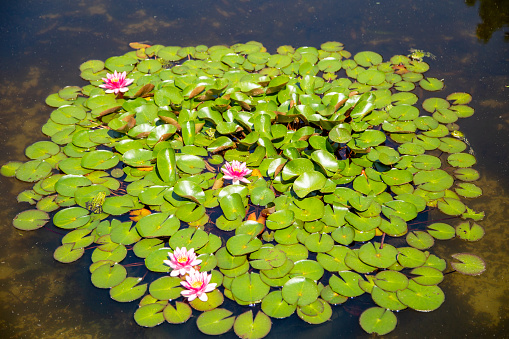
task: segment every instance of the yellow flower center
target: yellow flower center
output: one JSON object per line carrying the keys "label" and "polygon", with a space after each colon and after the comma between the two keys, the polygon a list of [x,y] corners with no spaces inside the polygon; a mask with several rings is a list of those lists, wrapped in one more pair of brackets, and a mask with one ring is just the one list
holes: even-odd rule
{"label": "yellow flower center", "polygon": [[115,78],[111,79],[111,82],[117,82],[120,80],[118,78]]}
{"label": "yellow flower center", "polygon": [[200,288],[203,284],[201,281],[196,281],[192,283],[191,286],[196,289]]}
{"label": "yellow flower center", "polygon": [[180,263],[184,263],[186,262],[188,258],[186,257],[181,257],[177,258],[177,261]]}

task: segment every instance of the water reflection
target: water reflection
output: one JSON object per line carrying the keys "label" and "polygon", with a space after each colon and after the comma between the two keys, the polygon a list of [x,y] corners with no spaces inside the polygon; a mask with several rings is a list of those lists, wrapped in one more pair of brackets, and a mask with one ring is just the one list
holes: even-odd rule
{"label": "water reflection", "polygon": [[[509,11],[509,2],[502,0],[479,0],[479,11],[478,9],[479,16],[482,22],[477,25],[476,34],[480,40],[485,43],[489,41],[495,32],[509,25],[509,19],[508,15]],[[478,0],[466,0],[465,3],[470,6],[475,6]],[[509,33],[506,32],[504,36],[504,41],[509,42]]]}
{"label": "water reflection", "polygon": [[[477,15],[473,9],[459,4],[428,1],[425,7],[413,0],[395,5],[384,1],[369,1],[365,7],[356,2],[312,1],[237,1],[160,1],[144,2],[128,0],[123,2],[82,0],[70,3],[47,1],[10,1],[2,9],[8,14],[1,24],[6,48],[0,49],[3,80],[0,84],[0,149],[3,163],[10,160],[24,160],[23,152],[27,145],[44,138],[40,131],[52,110],[44,104],[45,97],[66,85],[85,85],[78,75],[78,64],[89,59],[104,59],[127,52],[129,41],[148,41],[167,45],[230,44],[252,40],[261,41],[272,52],[282,44],[319,46],[323,41],[340,40],[351,51],[374,50],[384,55],[405,54],[412,47],[427,50],[439,57],[432,64],[431,76],[446,78],[446,92],[467,91],[473,95],[476,115],[459,123],[477,152],[482,179],[479,183],[485,196],[472,202],[470,207],[487,212],[487,218],[480,223],[487,231],[485,238],[475,244],[458,241],[435,247],[438,254],[444,256],[460,251],[473,252],[487,259],[487,270],[480,278],[450,274],[441,285],[446,294],[446,302],[441,308],[428,314],[406,311],[398,313],[398,327],[389,337],[424,337],[506,336],[508,323],[507,252],[509,197],[507,175],[507,150],[509,123],[507,48],[490,39],[494,32],[505,25],[502,13],[508,13],[506,2],[481,1],[479,13],[486,26],[486,35],[477,34],[487,45],[479,44],[476,35]],[[0,176],[2,192],[0,196],[0,288],[0,325],[2,337],[25,338],[161,337],[206,337],[199,333],[193,320],[181,326],[164,325],[153,329],[142,329],[132,321],[136,303],[121,304],[110,299],[107,291],[94,288],[90,282],[89,257],[67,266],[53,260],[53,250],[60,245],[61,236],[48,231],[20,232],[12,227],[11,220],[19,212],[27,208],[27,204],[16,204],[16,195],[31,186]],[[298,319],[275,320],[271,338],[344,337],[367,337],[359,328],[355,310],[337,307],[332,321],[320,326],[308,326]],[[224,337],[235,338],[230,332]]]}

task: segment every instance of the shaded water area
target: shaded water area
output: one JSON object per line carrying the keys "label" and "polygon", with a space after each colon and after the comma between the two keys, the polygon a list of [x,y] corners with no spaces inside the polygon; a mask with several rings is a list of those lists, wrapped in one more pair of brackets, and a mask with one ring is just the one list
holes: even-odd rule
{"label": "shaded water area", "polygon": [[[509,138],[509,53],[507,37],[509,9],[506,1],[407,1],[403,3],[386,1],[229,1],[117,1],[86,1],[13,1],[3,4],[4,19],[0,23],[3,45],[0,51],[0,141],[1,164],[12,160],[25,161],[24,149],[33,142],[47,139],[40,131],[53,109],[43,103],[47,96],[68,85],[86,85],[79,75],[78,65],[87,60],[107,58],[129,52],[129,42],[138,41],[156,44],[184,46],[231,44],[253,40],[261,42],[273,54],[279,45],[318,46],[325,41],[341,41],[352,54],[368,49],[379,53],[387,59],[396,54],[407,54],[410,48],[422,49],[436,55],[436,60],[427,59],[432,69],[426,75],[445,80],[446,88],[439,95],[468,91],[473,97],[474,116],[460,121],[460,126],[475,151],[478,162],[475,168],[482,174],[478,184],[484,191],[483,196],[468,203],[475,210],[485,210],[486,218],[480,222],[487,234],[477,243],[468,243],[458,239],[436,244],[432,251],[448,260],[451,253],[471,252],[485,258],[487,271],[477,278],[450,273],[440,285],[447,299],[438,310],[428,313],[407,310],[397,313],[398,325],[388,338],[417,338],[506,337],[509,325],[509,251],[505,240],[509,238],[509,190],[507,149]],[[5,338],[114,338],[122,335],[139,338],[170,338],[207,337],[198,331],[194,320],[179,326],[166,324],[150,329],[141,328],[132,320],[137,302],[122,304],[111,300],[107,291],[95,288],[90,281],[90,255],[68,266],[53,260],[53,250],[60,245],[61,236],[45,229],[32,232],[21,232],[12,227],[13,216],[29,207],[16,202],[16,194],[32,186],[9,178],[0,177],[0,240],[0,337]],[[295,316],[284,320],[274,320],[269,338],[306,338],[310,336],[326,338],[370,337],[359,327],[356,304],[335,307],[331,321],[317,326],[307,325]],[[236,338],[232,331],[222,337]]]}

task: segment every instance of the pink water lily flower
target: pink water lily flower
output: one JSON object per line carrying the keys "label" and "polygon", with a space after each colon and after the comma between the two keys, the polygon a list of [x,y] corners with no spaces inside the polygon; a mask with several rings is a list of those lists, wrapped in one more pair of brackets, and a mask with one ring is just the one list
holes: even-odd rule
{"label": "pink water lily flower", "polygon": [[179,248],[177,247],[173,253],[168,252],[169,260],[164,260],[163,262],[168,265],[172,268],[171,276],[185,275],[191,273],[195,271],[194,267],[203,261],[198,259],[197,258],[193,248],[188,251],[185,247]]}
{"label": "pink water lily flower", "polygon": [[113,74],[107,73],[107,78],[102,79],[105,83],[105,84],[98,86],[106,89],[105,93],[113,93],[117,94],[120,92],[124,92],[129,91],[127,87],[135,80],[131,79],[126,79],[126,72],[120,73],[115,70]]}
{"label": "pink water lily flower", "polygon": [[207,272],[201,272],[195,271],[186,276],[186,280],[181,282],[181,285],[187,289],[180,293],[185,297],[190,301],[191,301],[197,298],[204,302],[208,300],[206,293],[214,290],[217,284],[215,283],[210,283],[212,275],[207,274]]}
{"label": "pink water lily flower", "polygon": [[250,181],[243,177],[250,174],[253,171],[248,169],[245,162],[242,163],[238,161],[234,160],[230,163],[227,162],[223,168],[221,169],[224,174],[223,178],[232,180],[233,184],[237,184],[241,181],[246,183],[250,183]]}

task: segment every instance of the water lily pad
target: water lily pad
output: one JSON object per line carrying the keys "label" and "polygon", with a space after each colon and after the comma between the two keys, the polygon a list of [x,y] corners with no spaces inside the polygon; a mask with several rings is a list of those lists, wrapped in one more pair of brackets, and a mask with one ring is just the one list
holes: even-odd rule
{"label": "water lily pad", "polygon": [[286,209],[285,210],[281,210],[276,212],[272,214],[267,218],[266,223],[267,228],[271,229],[272,230],[276,230],[285,228],[289,226],[293,223],[294,219],[294,212],[290,210]]}
{"label": "water lily pad", "polygon": [[398,298],[396,292],[392,292],[386,291],[376,286],[374,286],[371,292],[372,298],[375,303],[379,306],[387,309],[393,311],[399,311],[407,308],[407,306],[400,302]]}
{"label": "water lily pad", "polygon": [[56,144],[52,142],[48,141],[39,141],[27,147],[25,151],[26,156],[31,159],[36,160],[42,160],[50,157],[60,152],[60,147]]}
{"label": "water lily pad", "polygon": [[234,296],[239,299],[246,302],[253,303],[261,302],[261,300],[270,292],[270,287],[261,280],[259,274],[255,273],[247,273],[242,275],[235,278],[232,283],[231,290]]}
{"label": "water lily pad", "polygon": [[183,281],[178,277],[164,276],[158,279],[157,279],[150,284],[149,289],[150,294],[154,297],[161,300],[172,300],[180,297],[181,293],[184,289],[181,286],[180,282]]}
{"label": "water lily pad", "polygon": [[263,311],[269,316],[274,318],[278,318],[280,319],[288,317],[295,312],[297,305],[295,304],[290,304],[283,299],[281,291],[273,291],[266,296],[262,301],[261,307]]}
{"label": "water lily pad", "polygon": [[419,82],[419,86],[426,90],[431,91],[437,91],[441,90],[444,86],[444,82],[440,80],[435,78],[427,78],[425,79],[424,79]]}
{"label": "water lily pad", "polygon": [[175,233],[170,239],[169,244],[171,248],[175,249],[178,247],[194,248],[196,250],[200,249],[207,244],[208,240],[208,234],[204,231],[198,228],[189,227],[180,230]]}
{"label": "water lily pad", "polygon": [[186,322],[192,315],[192,310],[190,306],[185,303],[176,301],[174,308],[172,304],[167,304],[163,311],[163,315],[166,321],[172,324],[180,324]]}
{"label": "water lily pad", "polygon": [[437,285],[442,281],[444,277],[442,272],[436,268],[430,267],[417,267],[409,273],[416,276],[411,279],[421,285],[429,286],[433,285]]}
{"label": "water lily pad", "polygon": [[454,182],[454,178],[446,172],[437,168],[436,170],[427,171],[423,171],[417,172],[414,176],[414,182],[416,185],[420,185],[419,187],[425,190],[433,192],[438,192],[450,188]]}
{"label": "water lily pad", "polygon": [[153,213],[144,217],[140,219],[136,225],[137,230],[142,237],[151,238],[166,236],[171,236],[178,230],[180,226],[180,222],[174,215],[169,212],[164,213]]}
{"label": "water lily pad", "polygon": [[237,335],[241,338],[252,339],[259,339],[265,337],[270,331],[272,323],[269,317],[264,313],[259,311],[253,321],[253,311],[248,311],[243,313],[236,318],[234,325],[234,330]]}
{"label": "water lily pad", "polygon": [[454,171],[454,173],[455,177],[463,181],[473,181],[478,180],[480,176],[478,171],[475,170],[470,168],[459,168]]}
{"label": "water lily pad", "polygon": [[448,156],[447,160],[450,165],[454,167],[458,167],[465,168],[473,166],[476,162],[476,158],[472,155],[468,153],[455,153]]}
{"label": "water lily pad", "polygon": [[262,245],[262,241],[257,238],[253,238],[250,234],[238,234],[228,239],[226,245],[228,250],[232,255],[237,256],[257,251]]}
{"label": "water lily pad", "polygon": [[369,334],[374,333],[378,335],[384,335],[389,333],[395,329],[397,323],[397,319],[393,312],[379,307],[373,307],[364,311],[359,318],[359,322],[362,328]]}
{"label": "water lily pad", "polygon": [[318,298],[319,294],[318,285],[310,279],[300,276],[298,276],[291,279],[285,283],[282,289],[282,296],[285,301],[290,304],[296,304],[299,306],[304,306],[312,303]]}
{"label": "water lily pad", "polygon": [[425,312],[433,311],[434,310],[441,306],[445,299],[444,293],[439,287],[435,285],[431,286],[426,286],[418,284],[411,279],[407,288],[396,292],[399,300],[404,304],[413,309],[418,311]]}
{"label": "water lily pad", "polygon": [[170,266],[163,263],[164,260],[168,260],[168,253],[172,253],[173,249],[165,247],[162,247],[157,249],[153,250],[146,256],[145,260],[145,264],[148,270],[155,272],[167,273],[171,270]]}
{"label": "water lily pad", "polygon": [[56,249],[53,256],[55,260],[56,260],[63,263],[70,263],[75,261],[82,257],[84,253],[84,248],[78,248],[74,249],[74,244],[70,243],[68,243],[61,246],[60,246]]}
{"label": "water lily pad", "polygon": [[213,310],[202,313],[197,319],[196,323],[199,330],[203,333],[210,335],[220,335],[229,331],[233,327],[235,320],[235,316],[231,317],[232,313],[231,311],[224,309],[219,308]]}
{"label": "water lily pad", "polygon": [[[301,306],[297,308],[297,313],[300,318],[306,322],[312,324],[320,324],[325,322],[329,320],[332,316],[332,309],[329,303],[321,299],[317,299],[314,303],[305,306]],[[317,314],[310,315],[305,312],[311,309]]]}
{"label": "water lily pad", "polygon": [[61,210],[54,215],[53,220],[54,225],[61,228],[66,229],[74,229],[82,226],[89,222],[90,218],[89,212],[87,209],[79,207],[71,207]]}
{"label": "water lily pad", "polygon": [[456,235],[461,239],[469,241],[477,241],[481,239],[484,235],[484,230],[481,226],[474,222],[472,224],[468,221],[460,223],[457,227],[456,225]]}
{"label": "water lily pad", "polygon": [[380,64],[383,60],[381,55],[377,53],[369,51],[364,51],[356,54],[354,57],[355,62],[360,65],[365,67],[369,67],[371,66]]}
{"label": "water lily pad", "polygon": [[436,239],[443,240],[448,240],[453,238],[456,234],[455,228],[449,225],[450,224],[442,223],[434,223],[432,224],[427,226],[428,230],[427,229],[428,233]]}
{"label": "water lily pad", "polygon": [[266,206],[266,205],[274,200],[275,196],[274,192],[268,188],[262,187],[255,187],[251,192],[251,199],[252,203],[258,205],[262,206]]}
{"label": "water lily pad", "polygon": [[133,199],[127,195],[125,196],[120,196],[106,197],[106,198],[102,206],[103,212],[113,215],[121,215],[126,213],[136,208]]}
{"label": "water lily pad", "polygon": [[415,268],[413,267],[418,267],[422,265],[426,262],[427,258],[424,252],[412,247],[403,247],[398,249],[399,253],[397,258],[399,263],[404,267]]}
{"label": "water lily pad", "polygon": [[333,274],[329,280],[329,284],[333,291],[341,295],[348,297],[354,297],[362,295],[364,292],[359,286],[358,281],[363,278],[357,273],[349,271],[338,272],[339,277]]}
{"label": "water lily pad", "polygon": [[482,195],[482,189],[474,184],[472,183],[458,183],[456,188],[454,189],[457,194],[463,197],[470,198],[476,198]]}
{"label": "water lily pad", "polygon": [[456,254],[450,255],[455,259],[459,260],[461,262],[451,262],[451,266],[457,271],[464,274],[471,275],[476,276],[474,275],[479,275],[485,271],[485,264],[484,260],[477,256],[469,253],[458,253]]}
{"label": "water lily pad", "polygon": [[143,305],[136,310],[134,314],[134,319],[138,325],[145,327],[154,327],[162,323],[165,319],[163,314],[163,310],[166,305],[158,303],[153,303],[151,304]]}
{"label": "water lily pad", "polygon": [[245,210],[242,198],[239,193],[232,193],[234,194],[227,195],[221,198],[220,202],[221,208],[223,212],[225,217],[229,220],[234,220],[240,217],[245,217]]}
{"label": "water lily pad", "polygon": [[115,286],[121,283],[126,277],[127,273],[125,268],[121,264],[116,264],[112,266],[105,264],[93,271],[91,278],[93,285],[99,288],[110,288]]}
{"label": "water lily pad", "polygon": [[50,217],[46,212],[38,210],[33,209],[29,210],[23,211],[17,214],[13,220],[13,226],[21,230],[34,230],[42,227],[49,221]]}
{"label": "water lily pad", "polygon": [[124,281],[110,289],[110,294],[111,298],[117,301],[122,302],[130,302],[137,299],[141,298],[145,293],[147,289],[147,284],[138,285],[138,283],[142,281],[142,278],[132,277],[127,277]]}
{"label": "water lily pad", "polygon": [[100,170],[104,170],[112,168],[116,166],[120,160],[118,156],[113,153],[113,152],[105,150],[95,150],[97,151],[88,152],[82,157],[81,164],[82,167],[91,169]]}
{"label": "water lily pad", "polygon": [[413,231],[408,233],[406,239],[408,244],[413,247],[421,250],[431,248],[434,244],[434,240],[432,236],[425,232],[421,231]]}
{"label": "water lily pad", "polygon": [[398,253],[397,249],[393,246],[385,243],[382,247],[379,243],[372,243],[370,242],[365,244],[360,248],[359,253],[359,259],[368,264],[369,265],[381,268],[388,268],[396,262],[396,257]]}
{"label": "water lily pad", "polygon": [[16,169],[16,178],[22,181],[29,182],[35,182],[45,178],[51,173],[52,168],[50,164],[42,160],[34,160],[24,163]]}
{"label": "water lily pad", "polygon": [[390,292],[394,292],[405,289],[408,285],[408,278],[403,274],[399,272],[388,270],[384,271],[380,271],[375,277],[374,282],[377,286],[385,291]]}

